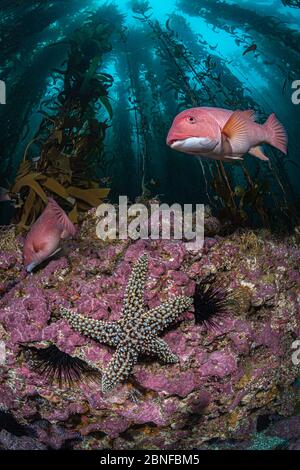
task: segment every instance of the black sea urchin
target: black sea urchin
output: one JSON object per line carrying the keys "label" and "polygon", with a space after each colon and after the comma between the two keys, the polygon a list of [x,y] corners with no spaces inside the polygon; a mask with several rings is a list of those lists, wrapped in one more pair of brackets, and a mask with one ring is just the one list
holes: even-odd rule
{"label": "black sea urchin", "polygon": [[89,380],[95,380],[100,378],[100,372],[78,357],[74,357],[62,351],[55,345],[52,344],[45,348],[38,348],[30,346],[23,346],[25,354],[29,361],[29,364],[32,370],[44,376],[52,384],[55,380],[61,386],[64,384],[71,386],[82,381],[85,377]]}
{"label": "black sea urchin", "polygon": [[227,289],[211,284],[201,282],[196,285],[195,292],[193,297],[194,301],[195,317],[195,323],[204,325],[207,329],[211,328],[216,329],[218,328],[218,319],[229,311],[230,303],[230,298]]}

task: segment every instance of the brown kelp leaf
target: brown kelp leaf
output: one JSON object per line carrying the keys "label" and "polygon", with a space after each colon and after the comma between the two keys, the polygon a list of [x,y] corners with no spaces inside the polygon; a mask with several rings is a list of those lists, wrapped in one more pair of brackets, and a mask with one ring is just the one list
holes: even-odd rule
{"label": "brown kelp leaf", "polygon": [[91,188],[93,189],[88,190],[97,197],[101,199],[103,199],[107,197],[110,191],[110,188]]}
{"label": "brown kelp leaf", "polygon": [[30,190],[23,207],[22,212],[22,216],[20,221],[18,225],[19,225],[20,228],[24,228],[29,224],[27,223],[31,213],[36,199],[36,194],[35,192],[31,187]]}
{"label": "brown kelp leaf", "polygon": [[44,178],[41,173],[37,172],[30,172],[21,177],[18,178],[15,183],[12,189],[12,192],[17,192],[19,191],[21,187],[26,186],[28,181],[36,180],[40,180]]}
{"label": "brown kelp leaf", "polygon": [[40,185],[36,180],[44,178],[38,173],[29,173],[31,174],[25,176],[18,181],[16,183],[13,187],[12,190],[13,193],[17,193],[22,189],[20,188],[25,187],[27,186],[33,189],[44,202],[44,203],[48,203],[48,199],[44,191]]}
{"label": "brown kelp leaf", "polygon": [[29,161],[25,161],[21,163],[16,177],[16,181],[17,181],[25,176],[30,172],[31,168],[31,164]]}
{"label": "brown kelp leaf", "polygon": [[53,161],[52,163],[54,167],[66,173],[71,174],[70,159],[70,158],[62,154],[60,154],[57,158],[53,159]]}
{"label": "brown kelp leaf", "polygon": [[36,200],[33,209],[33,222],[37,219],[42,212],[45,206],[43,202],[40,198],[36,198]]}
{"label": "brown kelp leaf", "polygon": [[65,187],[53,178],[49,177],[43,182],[43,187],[44,187],[62,198],[67,200],[72,204],[74,204],[75,200],[71,197]]}
{"label": "brown kelp leaf", "polygon": [[85,203],[82,201],[78,200],[77,202],[77,206],[78,210],[80,210],[82,212],[86,212],[90,209],[90,205],[86,203]]}
{"label": "brown kelp leaf", "polygon": [[59,144],[61,144],[63,139],[63,131],[60,129],[59,129],[55,131],[54,134],[54,135],[57,140]]}
{"label": "brown kelp leaf", "polygon": [[68,215],[69,219],[73,222],[71,223],[77,224],[78,222],[78,211],[76,203],[73,208],[69,214]]}
{"label": "brown kelp leaf", "polygon": [[57,160],[60,158],[61,154],[61,153],[57,147],[53,145],[53,146],[49,148],[45,154],[46,156],[47,154],[47,159],[48,161]]}
{"label": "brown kelp leaf", "polygon": [[67,189],[69,194],[77,199],[80,199],[93,207],[97,207],[101,203],[103,198],[107,197],[108,193],[109,193],[110,189],[103,188],[95,189],[82,189],[75,187],[72,187],[72,186]]}

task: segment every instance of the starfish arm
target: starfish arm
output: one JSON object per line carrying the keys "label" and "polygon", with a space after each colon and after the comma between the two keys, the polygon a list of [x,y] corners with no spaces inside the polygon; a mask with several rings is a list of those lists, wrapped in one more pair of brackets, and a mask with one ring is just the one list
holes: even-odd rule
{"label": "starfish arm", "polygon": [[171,323],[175,321],[177,317],[191,306],[193,302],[192,298],[185,296],[177,296],[159,305],[159,306],[148,311],[143,314],[142,319],[143,324],[149,331],[154,336],[158,334],[168,327]]}
{"label": "starfish arm", "polygon": [[138,357],[138,352],[127,344],[121,343],[117,348],[115,353],[109,363],[107,368],[102,377],[102,392],[107,393],[111,391],[119,383],[127,378],[130,374],[133,368],[137,361]]}
{"label": "starfish arm", "polygon": [[122,319],[130,318],[135,317],[139,317],[143,311],[144,297],[144,290],[146,279],[147,272],[148,268],[148,259],[147,255],[142,255],[138,260],[134,266],[125,292],[124,299],[124,303]]}
{"label": "starfish arm", "polygon": [[88,318],[82,315],[61,307],[61,314],[67,321],[73,329],[86,336],[93,339],[110,346],[117,346],[121,338],[122,334],[121,328],[118,323],[110,323],[99,320]]}
{"label": "starfish arm", "polygon": [[159,338],[155,338],[153,337],[149,339],[143,344],[142,353],[152,355],[156,355],[160,361],[164,362],[165,363],[176,363],[178,362],[178,358],[171,350],[166,342]]}

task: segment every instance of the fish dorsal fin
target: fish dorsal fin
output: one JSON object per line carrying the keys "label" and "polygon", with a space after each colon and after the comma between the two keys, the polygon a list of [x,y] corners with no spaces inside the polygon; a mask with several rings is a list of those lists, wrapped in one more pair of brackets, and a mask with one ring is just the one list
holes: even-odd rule
{"label": "fish dorsal fin", "polygon": [[243,117],[248,120],[255,121],[256,117],[256,114],[254,110],[248,110],[244,111],[240,111],[238,112],[242,113]]}
{"label": "fish dorsal fin", "polygon": [[261,160],[265,161],[269,161],[269,159],[263,152],[261,147],[259,146],[255,146],[257,147],[252,147],[248,152],[249,154],[258,158]]}
{"label": "fish dorsal fin", "polygon": [[230,141],[231,145],[235,144],[240,145],[244,144],[247,140],[247,120],[250,120],[244,117],[245,111],[235,111],[230,117],[222,130],[222,134],[224,134]]}
{"label": "fish dorsal fin", "polygon": [[62,231],[61,239],[62,238],[66,238],[70,236],[74,236],[76,232],[76,228],[68,217],[67,215],[62,208],[58,205],[54,199],[50,198],[48,198],[48,204],[47,209],[51,211],[51,215],[53,215],[60,226]]}

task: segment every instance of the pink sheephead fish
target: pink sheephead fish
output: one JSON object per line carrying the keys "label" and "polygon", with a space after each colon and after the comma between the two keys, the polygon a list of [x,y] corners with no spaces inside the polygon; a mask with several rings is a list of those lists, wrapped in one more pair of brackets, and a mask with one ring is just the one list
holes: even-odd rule
{"label": "pink sheephead fish", "polygon": [[192,154],[211,159],[225,161],[241,160],[244,154],[248,153],[262,160],[268,160],[261,147],[262,144],[269,144],[286,154],[287,152],[287,134],[283,126],[277,119],[275,114],[271,114],[265,123],[261,125],[255,122],[255,114],[253,110],[241,111],[233,111],[219,108],[207,107],[200,107],[186,110],[176,116],[167,137],[167,143],[171,148],[188,154]]}
{"label": "pink sheephead fish", "polygon": [[25,240],[23,252],[24,264],[28,272],[30,272],[39,264],[59,251],[60,240],[68,238],[75,235],[76,231],[75,227],[67,215],[53,198],[49,198],[48,203],[43,212],[31,228]]}

